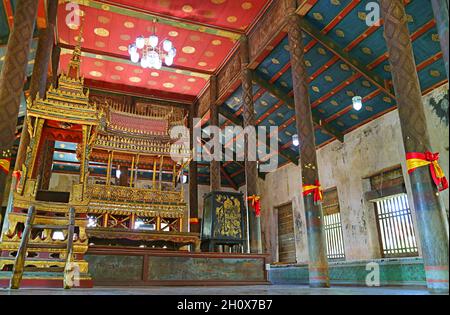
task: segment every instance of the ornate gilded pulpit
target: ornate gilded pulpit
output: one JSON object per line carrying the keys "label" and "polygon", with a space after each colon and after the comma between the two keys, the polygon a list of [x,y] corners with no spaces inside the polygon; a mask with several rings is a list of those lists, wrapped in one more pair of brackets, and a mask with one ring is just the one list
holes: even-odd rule
{"label": "ornate gilded pulpit", "polygon": [[245,208],[243,198],[243,194],[239,193],[223,192],[212,192],[204,196],[204,206],[201,235],[202,241],[202,251],[214,252],[217,245],[239,246],[243,246],[245,241],[245,231],[244,227],[245,217]]}

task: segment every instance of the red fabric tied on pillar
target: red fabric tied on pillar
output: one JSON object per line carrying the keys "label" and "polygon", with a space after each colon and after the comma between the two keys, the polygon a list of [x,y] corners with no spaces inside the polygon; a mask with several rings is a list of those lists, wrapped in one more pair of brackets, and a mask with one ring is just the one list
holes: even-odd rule
{"label": "red fabric tied on pillar", "polygon": [[260,197],[256,195],[253,195],[247,198],[251,203],[251,205],[255,212],[257,218],[258,217],[259,217],[261,213],[261,210]]}
{"label": "red fabric tied on pillar", "polygon": [[410,174],[416,169],[420,167],[427,166],[429,165],[431,175],[433,180],[439,191],[447,190],[449,187],[448,181],[444,174],[444,173],[440,166],[438,162],[439,158],[439,153],[432,153],[428,151],[424,153],[414,153],[416,152],[406,154],[407,164],[408,173]]}
{"label": "red fabric tied on pillar", "polygon": [[304,185],[303,188],[303,196],[306,196],[312,193],[314,194],[314,202],[317,203],[322,201],[323,199],[323,195],[320,183],[318,180],[316,180],[314,185]]}

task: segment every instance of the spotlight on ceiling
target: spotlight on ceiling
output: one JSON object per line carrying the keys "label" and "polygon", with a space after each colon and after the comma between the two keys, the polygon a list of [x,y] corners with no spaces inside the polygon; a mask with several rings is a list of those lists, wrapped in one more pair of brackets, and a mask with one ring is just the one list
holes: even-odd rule
{"label": "spotlight on ceiling", "polygon": [[296,134],[295,133],[292,137],[292,141],[294,146],[298,147],[300,144],[299,136]]}
{"label": "spotlight on ceiling", "polygon": [[363,106],[362,101],[362,97],[360,96],[355,96],[355,98],[354,96],[352,100],[353,104],[353,107],[356,111],[360,111],[361,110]]}

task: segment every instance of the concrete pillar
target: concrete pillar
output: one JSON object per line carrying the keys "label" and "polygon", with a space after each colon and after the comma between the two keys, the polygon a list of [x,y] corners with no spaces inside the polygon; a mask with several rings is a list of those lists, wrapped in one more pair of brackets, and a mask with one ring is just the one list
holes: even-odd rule
{"label": "concrete pillar", "polygon": [[[406,153],[431,151],[431,146],[426,124],[426,119],[422,102],[422,96],[409,33],[403,0],[380,0],[382,16],[384,20],[385,37],[388,50],[397,102],[404,145]],[[442,214],[438,191],[433,181],[428,167],[420,167],[410,174],[411,185],[417,220],[418,232],[421,240],[424,263],[428,288],[433,291],[441,291],[448,292],[448,280],[449,276],[448,265],[448,239]]]}
{"label": "concrete pillar", "polygon": [[[314,185],[319,180],[316,151],[315,138],[315,133],[309,97],[308,81],[308,77],[304,60],[304,53],[303,32],[300,26],[301,17],[295,13],[296,9],[296,0],[288,0],[288,31],[292,70],[293,87],[295,104],[296,121],[298,133],[300,141],[300,151],[302,174],[302,185]],[[326,252],[326,242],[323,227],[323,218],[322,209],[320,203],[314,202],[313,193],[303,197],[307,228],[309,255],[310,259],[309,264],[309,279],[311,287],[329,287],[329,281],[328,264]]]}
{"label": "concrete pillar", "polygon": [[[11,148],[15,140],[15,134],[20,104],[20,100],[24,85],[29,53],[37,14],[38,1],[34,0],[18,0],[16,6],[14,17],[14,24],[9,37],[4,63],[0,75],[0,149],[0,160],[4,159],[3,152]],[[0,172],[0,205],[2,202],[7,176],[6,172]]]}
{"label": "concrete pillar", "polygon": [[432,5],[439,35],[440,39],[441,47],[443,54],[443,59],[444,59],[447,76],[449,79],[449,0],[431,0]]}
{"label": "concrete pillar", "polygon": [[[210,126],[219,126],[219,108],[216,104],[217,98],[217,76],[211,76],[210,83]],[[220,191],[221,187],[221,175],[220,166],[221,166],[220,162],[213,159],[210,163],[210,187],[211,191]],[[213,154],[215,152],[210,152]]]}
{"label": "concrete pillar", "polygon": [[[249,52],[248,39],[246,36],[242,36],[240,45],[241,59],[241,77],[243,93],[243,114],[244,128],[249,127],[254,127],[256,124],[256,119],[254,109],[252,83],[252,76],[251,71],[248,66],[250,61],[249,58]],[[251,203],[247,201],[248,225],[248,229],[250,248],[250,253],[262,253],[261,224],[260,219],[252,209]],[[257,182],[258,172],[256,159],[252,159],[249,154],[249,144],[248,134],[245,135],[245,144],[244,148],[245,152],[245,168],[246,186],[247,192],[246,197],[258,194],[257,193]]]}
{"label": "concrete pillar", "polygon": [[196,154],[193,150],[197,147],[193,144],[195,143],[193,128],[194,130],[194,120],[196,117],[196,108],[197,104],[192,104],[190,108],[189,115],[190,142],[190,148],[192,152],[193,156],[191,161],[189,165],[189,197],[190,219],[190,232],[199,233],[200,231],[199,213],[198,204],[198,167],[197,163]]}

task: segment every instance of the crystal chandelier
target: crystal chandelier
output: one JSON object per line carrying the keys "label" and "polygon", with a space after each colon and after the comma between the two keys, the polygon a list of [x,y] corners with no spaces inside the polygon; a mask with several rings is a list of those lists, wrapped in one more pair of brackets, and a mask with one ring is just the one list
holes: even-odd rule
{"label": "crystal chandelier", "polygon": [[153,27],[153,34],[147,38],[143,36],[137,37],[135,42],[129,45],[128,51],[130,55],[131,61],[134,63],[140,63],[141,67],[146,68],[161,69],[164,61],[165,65],[172,66],[177,52],[173,45],[171,41],[167,39],[160,41],[159,37],[155,33],[155,27]]}

